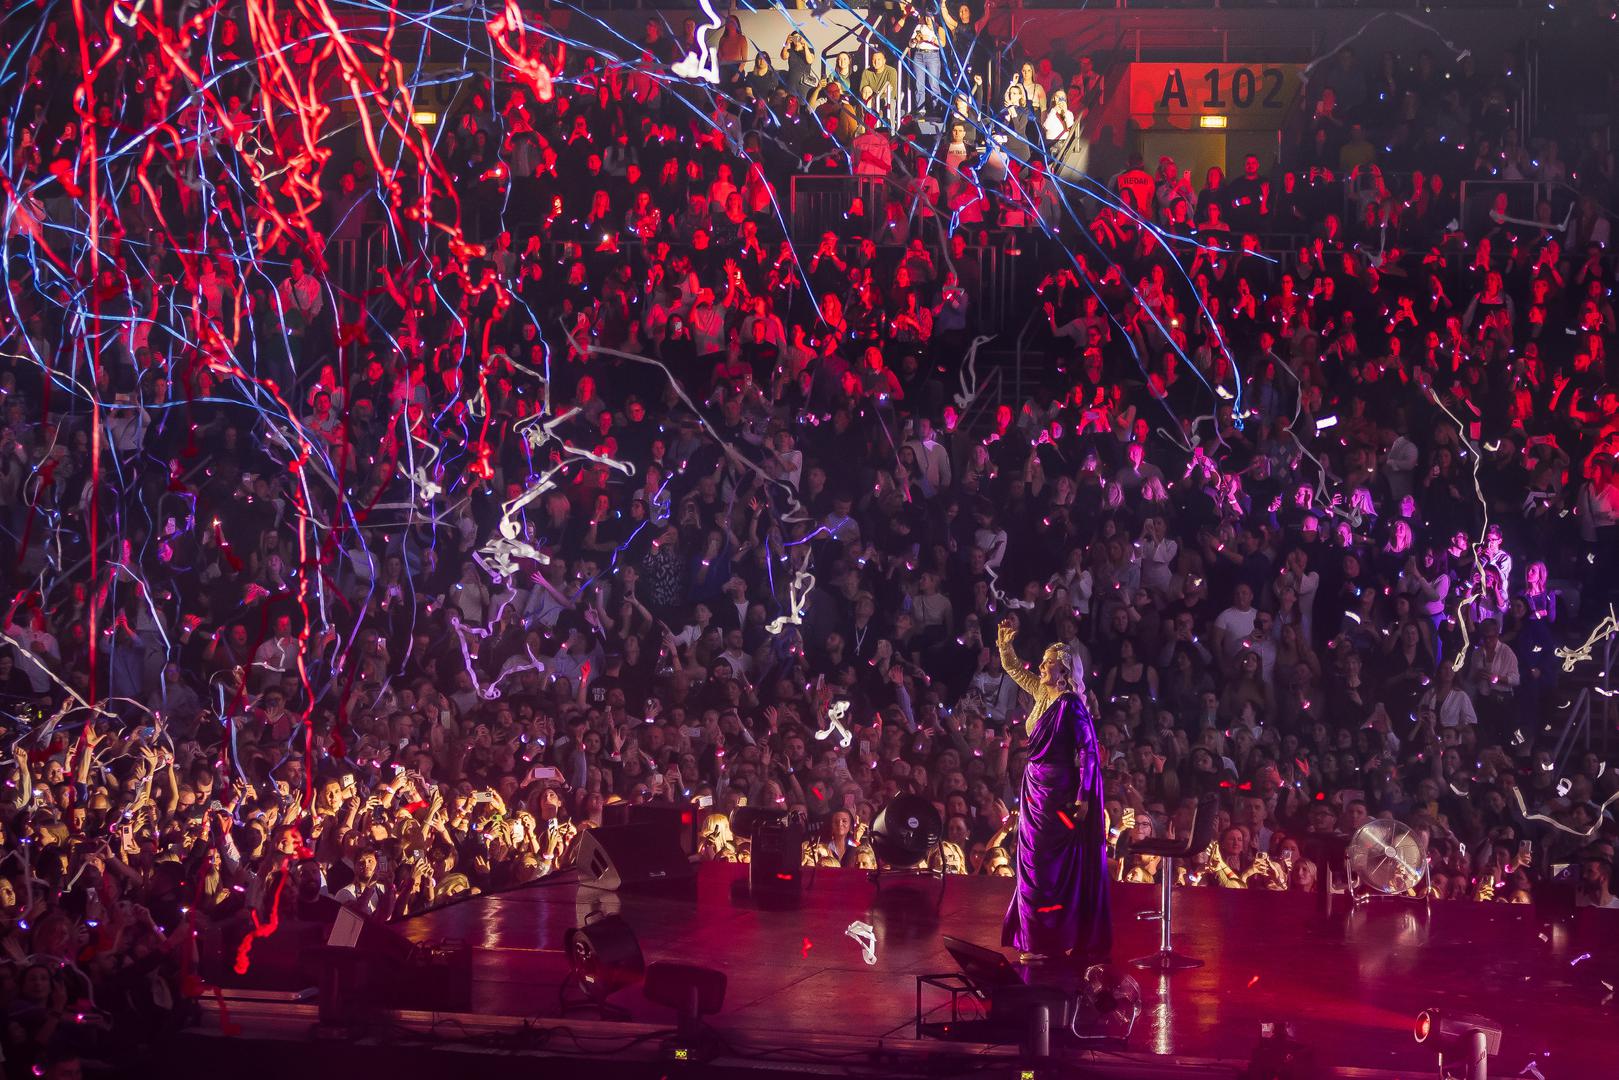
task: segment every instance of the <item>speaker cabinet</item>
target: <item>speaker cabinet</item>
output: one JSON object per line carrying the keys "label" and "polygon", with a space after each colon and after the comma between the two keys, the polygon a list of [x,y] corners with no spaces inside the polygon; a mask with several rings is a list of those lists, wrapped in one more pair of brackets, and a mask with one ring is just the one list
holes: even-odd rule
{"label": "speaker cabinet", "polygon": [[802,868],[805,833],[801,826],[783,821],[762,825],[753,834],[749,871],[749,887],[755,897],[790,899],[799,897],[802,886]]}
{"label": "speaker cabinet", "polygon": [[577,866],[582,884],[608,890],[687,880],[695,876],[696,868],[666,829],[656,825],[637,824],[586,829],[581,836],[577,856]]}

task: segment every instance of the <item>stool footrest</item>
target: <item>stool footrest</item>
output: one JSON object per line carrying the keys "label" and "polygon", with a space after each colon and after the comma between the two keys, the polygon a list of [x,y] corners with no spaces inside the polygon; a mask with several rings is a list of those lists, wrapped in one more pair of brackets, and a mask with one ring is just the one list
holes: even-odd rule
{"label": "stool footrest", "polygon": [[1129,961],[1131,965],[1140,968],[1167,972],[1194,969],[1204,966],[1204,962],[1172,951],[1161,951]]}

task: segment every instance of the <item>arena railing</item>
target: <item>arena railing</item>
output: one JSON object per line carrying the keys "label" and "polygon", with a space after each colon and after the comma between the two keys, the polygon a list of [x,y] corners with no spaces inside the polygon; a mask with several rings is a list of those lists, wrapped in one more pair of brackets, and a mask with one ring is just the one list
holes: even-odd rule
{"label": "arena railing", "polygon": [[1504,192],[1508,198],[1507,216],[1533,221],[1539,204],[1544,200],[1551,205],[1551,225],[1561,225],[1571,208],[1577,205],[1581,194],[1568,184],[1554,181],[1483,178],[1463,181],[1458,190],[1460,223],[1464,232],[1474,235],[1488,230],[1493,223],[1490,216],[1496,196]]}

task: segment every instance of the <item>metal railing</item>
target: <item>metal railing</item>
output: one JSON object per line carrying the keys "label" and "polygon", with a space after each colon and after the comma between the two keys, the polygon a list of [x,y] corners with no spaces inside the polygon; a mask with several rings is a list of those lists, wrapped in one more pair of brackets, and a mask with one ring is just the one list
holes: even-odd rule
{"label": "metal railing", "polygon": [[789,227],[795,240],[808,240],[830,231],[842,234],[848,220],[848,210],[856,197],[865,203],[869,237],[876,238],[884,221],[887,179],[878,177],[829,175],[796,175],[790,178],[789,197]]}
{"label": "metal railing", "polygon": [[1458,188],[1459,218],[1463,231],[1471,234],[1488,229],[1493,222],[1490,216],[1496,196],[1504,192],[1508,196],[1507,216],[1532,221],[1542,200],[1551,204],[1551,227],[1557,227],[1564,219],[1570,207],[1578,203],[1581,193],[1562,181],[1474,179],[1462,181]]}
{"label": "metal railing", "polygon": [[[957,422],[957,429],[974,435],[987,418],[992,416],[991,409],[1005,402],[1008,396],[1004,374],[1005,367],[997,365],[989,368],[987,375],[980,370],[980,379],[976,394],[961,415]],[[1015,389],[1010,395],[1015,399],[1016,395]]]}
{"label": "metal railing", "polygon": [[1031,388],[1026,377],[1025,362],[1027,339],[1036,322],[1036,317],[1042,312],[1032,309],[1019,333],[1015,343],[1013,370],[1014,386],[1010,394],[1014,410],[1029,397]]}
{"label": "metal railing", "polygon": [[[852,199],[859,196],[865,202],[866,218],[872,229],[867,236],[879,242],[879,248],[899,246],[881,243],[891,203],[903,205],[906,221],[923,222],[908,204],[914,196],[891,175],[882,177],[796,175],[790,179],[788,223],[791,236],[799,243],[811,243],[829,231],[844,237],[847,210]],[[1005,244],[1018,242],[1019,232],[986,226],[984,230],[993,240],[987,244],[969,244],[966,251],[978,261],[980,292],[973,299],[981,319],[994,325],[1016,310],[1015,258],[1007,258],[1011,253]],[[922,237],[934,252],[943,235]],[[1025,229],[1021,235],[1033,236],[1033,229]]]}
{"label": "metal railing", "polygon": [[382,265],[383,226],[379,223],[366,228],[359,237],[339,238],[328,242],[326,257],[338,287],[356,297],[371,286],[374,268]]}
{"label": "metal railing", "polygon": [[1592,661],[1602,664],[1592,684],[1581,687],[1570,706],[1566,722],[1552,753],[1554,773],[1563,776],[1575,752],[1583,753],[1592,750],[1592,726],[1599,727],[1599,753],[1605,757],[1609,751],[1610,732],[1613,727],[1614,697],[1616,692],[1612,690],[1610,673],[1615,663],[1619,661],[1619,643],[1611,635],[1604,640],[1600,661],[1593,656]]}

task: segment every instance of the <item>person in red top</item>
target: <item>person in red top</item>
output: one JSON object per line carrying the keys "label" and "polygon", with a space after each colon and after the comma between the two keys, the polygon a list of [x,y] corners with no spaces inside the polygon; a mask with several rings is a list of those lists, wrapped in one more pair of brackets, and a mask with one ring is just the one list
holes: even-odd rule
{"label": "person in red top", "polygon": [[1144,216],[1150,213],[1156,186],[1153,176],[1144,169],[1141,154],[1131,154],[1129,167],[1117,176],[1114,183],[1115,190],[1123,201],[1138,214]]}

